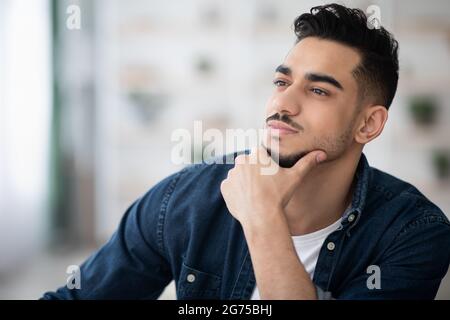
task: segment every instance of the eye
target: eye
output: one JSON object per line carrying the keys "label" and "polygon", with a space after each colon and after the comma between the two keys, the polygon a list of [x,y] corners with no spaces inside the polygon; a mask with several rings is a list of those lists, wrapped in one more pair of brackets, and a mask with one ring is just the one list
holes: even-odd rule
{"label": "eye", "polygon": [[312,92],[318,95],[323,96],[327,96],[328,94],[327,92],[321,89],[317,88],[312,88],[311,91]]}
{"label": "eye", "polygon": [[281,80],[274,80],[273,83],[276,87],[285,86],[287,83],[285,81]]}

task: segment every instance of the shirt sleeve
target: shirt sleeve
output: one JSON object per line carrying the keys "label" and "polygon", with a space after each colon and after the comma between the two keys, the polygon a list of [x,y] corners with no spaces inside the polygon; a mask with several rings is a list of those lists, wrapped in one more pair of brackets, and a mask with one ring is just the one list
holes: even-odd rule
{"label": "shirt sleeve", "polygon": [[70,289],[66,286],[62,286],[54,292],[46,292],[41,299],[151,299],[156,299],[172,279],[172,275],[169,263],[164,252],[163,239],[163,224],[168,193],[173,183],[173,175],[163,180],[151,189],[148,193],[131,205],[122,218],[118,228],[109,241],[81,265],[80,270],[81,289]]}

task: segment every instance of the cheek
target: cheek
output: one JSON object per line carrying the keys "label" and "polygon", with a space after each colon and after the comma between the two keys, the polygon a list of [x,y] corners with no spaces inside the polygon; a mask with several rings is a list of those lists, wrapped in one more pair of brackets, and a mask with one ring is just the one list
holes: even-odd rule
{"label": "cheek", "polygon": [[344,121],[344,116],[340,113],[336,111],[327,110],[317,110],[311,113],[308,117],[308,125],[315,135],[328,134],[334,133],[340,130]]}
{"label": "cheek", "polygon": [[274,100],[274,95],[271,95],[268,99],[265,106],[265,112],[266,118],[274,114],[275,112],[273,100]]}

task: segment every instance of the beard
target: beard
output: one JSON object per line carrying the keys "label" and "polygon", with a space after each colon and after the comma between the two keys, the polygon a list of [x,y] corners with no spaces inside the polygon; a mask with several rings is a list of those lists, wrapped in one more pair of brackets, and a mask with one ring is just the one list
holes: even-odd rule
{"label": "beard", "polygon": [[[342,132],[334,135],[330,134],[318,137],[317,136],[313,137],[312,142],[313,147],[308,150],[299,151],[286,155],[276,151],[275,150],[279,150],[279,146],[274,148],[274,150],[268,146],[270,146],[269,140],[266,145],[262,145],[269,155],[281,168],[291,168],[301,159],[310,152],[316,150],[322,150],[326,152],[327,156],[326,162],[332,161],[342,156],[350,146],[353,140],[352,131],[357,118],[358,113],[355,113],[348,125]],[[272,119],[277,119],[274,115]]]}
{"label": "beard", "polygon": [[286,155],[282,155],[278,153],[276,153],[269,148],[265,148],[268,154],[280,167],[285,168],[290,168],[294,166],[297,162],[307,154],[309,153],[309,151],[294,153],[296,154]]}
{"label": "beard", "polygon": [[351,124],[341,135],[331,136],[323,136],[319,138],[315,137],[312,144],[316,146],[308,150],[299,151],[289,154],[283,154],[278,151],[279,147],[275,147],[274,150],[268,146],[263,146],[266,150],[268,154],[272,159],[275,162],[282,168],[291,168],[301,159],[310,152],[316,150],[324,150],[327,154],[326,163],[337,159],[344,155],[353,141],[352,136]]}

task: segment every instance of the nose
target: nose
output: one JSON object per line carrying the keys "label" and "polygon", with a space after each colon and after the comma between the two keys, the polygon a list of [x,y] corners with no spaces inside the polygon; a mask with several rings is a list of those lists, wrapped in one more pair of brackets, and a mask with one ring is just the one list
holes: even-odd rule
{"label": "nose", "polygon": [[299,98],[299,94],[293,91],[298,90],[290,86],[283,91],[276,93],[272,102],[272,109],[273,113],[277,112],[281,114],[284,113],[290,115],[296,115],[300,112],[301,108]]}

